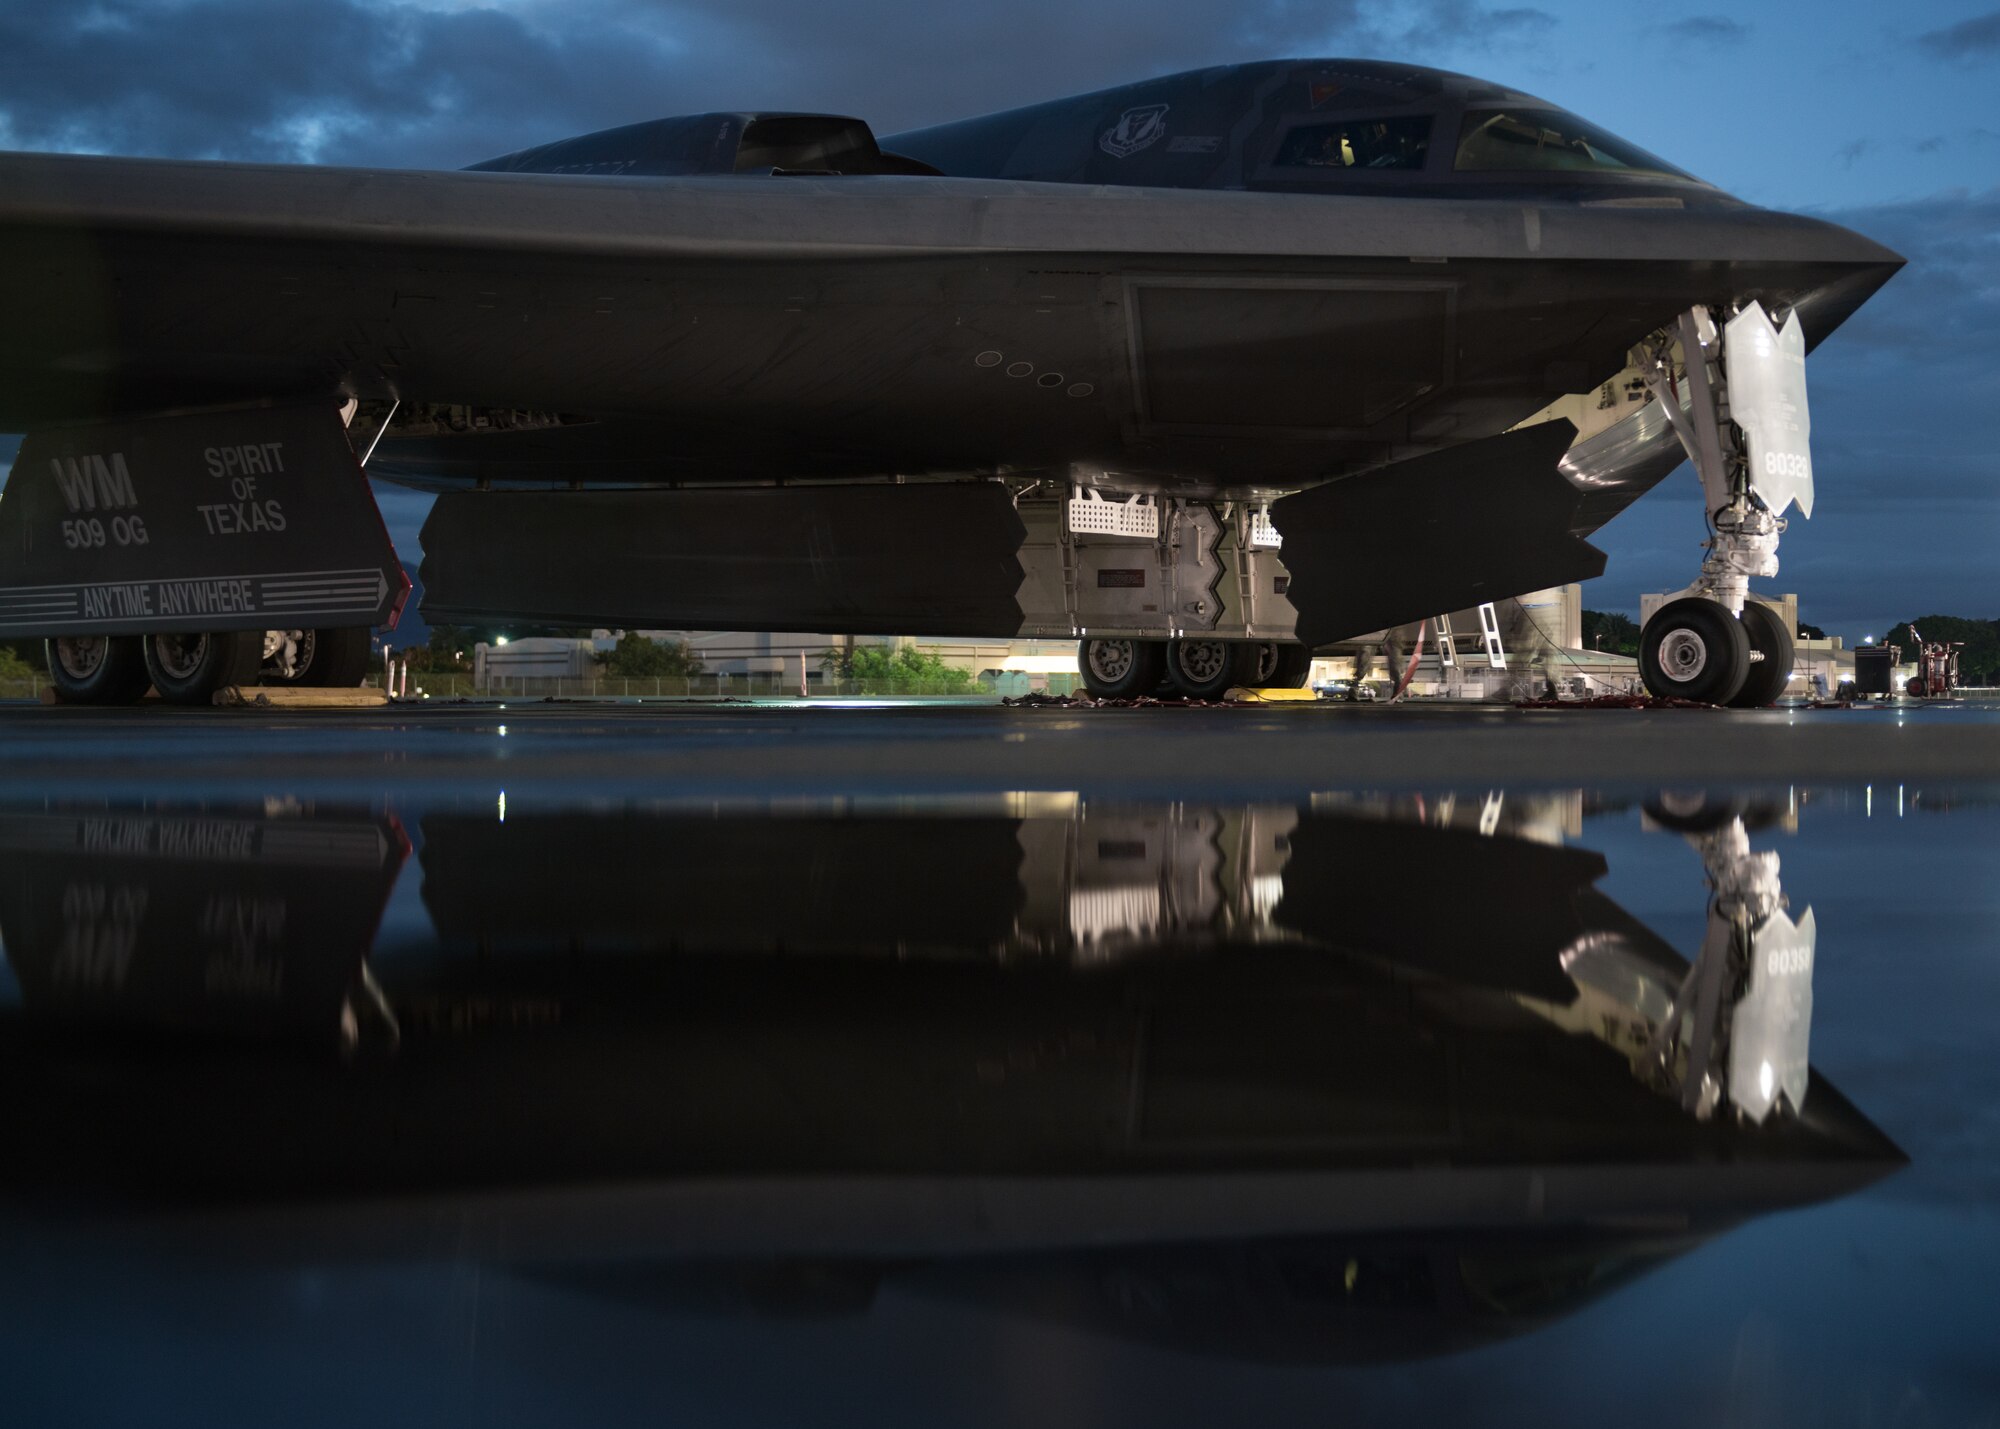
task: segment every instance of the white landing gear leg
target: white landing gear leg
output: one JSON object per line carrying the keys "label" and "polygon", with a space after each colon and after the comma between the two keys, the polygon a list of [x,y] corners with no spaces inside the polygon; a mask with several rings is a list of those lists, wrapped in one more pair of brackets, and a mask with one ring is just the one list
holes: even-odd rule
{"label": "white landing gear leg", "polygon": [[1761,1124],[1776,1108],[1797,1114],[1806,1096],[1816,925],[1810,908],[1795,923],[1786,915],[1777,853],[1753,851],[1741,816],[1705,832],[1685,831],[1686,840],[1700,853],[1712,892],[1703,947],[1645,1051],[1654,1073],[1696,1118],[1709,1119],[1726,1100],[1741,1117]]}
{"label": "white landing gear leg", "polygon": [[1743,706],[1769,705],[1781,694],[1789,677],[1793,655],[1792,635],[1768,607],[1749,601],[1750,578],[1776,575],[1778,542],[1786,527],[1784,512],[1794,501],[1809,519],[1813,502],[1803,331],[1795,313],[1778,328],[1754,300],[1718,329],[1708,309],[1698,306],[1678,318],[1676,332],[1689,396],[1683,412],[1673,356],[1674,338],[1662,334],[1633,356],[1699,473],[1712,531],[1700,577],[1648,620],[1641,641],[1641,671],[1652,694]]}

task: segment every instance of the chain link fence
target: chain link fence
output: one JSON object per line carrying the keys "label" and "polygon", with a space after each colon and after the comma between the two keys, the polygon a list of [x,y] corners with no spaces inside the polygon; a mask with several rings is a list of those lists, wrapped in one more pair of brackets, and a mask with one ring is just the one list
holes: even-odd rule
{"label": "chain link fence", "polygon": [[[409,697],[452,698],[797,698],[800,687],[797,677],[773,673],[724,675],[716,674],[630,678],[594,676],[581,677],[491,676],[478,684],[470,674],[410,672],[406,689]],[[1012,681],[964,683],[921,679],[812,679],[806,687],[810,698],[958,697],[996,699],[1005,694],[1026,693],[1027,681],[1020,678],[1021,690],[1014,690]],[[1058,675],[1049,679],[1050,693],[1065,694],[1075,680]]]}
{"label": "chain link fence", "polygon": [[[482,686],[468,673],[412,672],[406,686],[409,697],[498,699],[587,698],[797,698],[799,681],[776,674],[667,676],[642,678],[592,677],[490,677]],[[890,698],[895,697],[989,699],[1026,694],[1031,687],[1026,676],[1010,675],[966,685],[949,682],[899,679],[845,680],[812,679],[807,688],[812,698]],[[0,700],[38,701],[49,682],[41,674],[22,678],[0,679]],[[1070,694],[1077,684],[1076,678],[1060,674],[1047,677],[1046,692],[1057,696]],[[383,676],[376,672],[363,683],[381,689]]]}

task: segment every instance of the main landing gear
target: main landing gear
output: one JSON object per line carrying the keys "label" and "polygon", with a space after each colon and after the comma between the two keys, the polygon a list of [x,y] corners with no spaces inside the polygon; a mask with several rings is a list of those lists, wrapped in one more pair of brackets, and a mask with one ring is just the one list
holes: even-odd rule
{"label": "main landing gear", "polygon": [[110,705],[134,703],[154,688],[165,702],[188,705],[210,705],[216,692],[228,687],[264,684],[327,687],[358,685],[365,675],[370,648],[370,627],[311,630],[173,633],[144,635],[55,637],[44,642],[50,681],[57,698],[64,703]]}
{"label": "main landing gear", "polygon": [[[1809,518],[1813,499],[1804,371],[1804,336],[1795,313],[1778,328],[1754,300],[1718,328],[1708,309],[1699,306],[1680,316],[1675,335],[1662,334],[1633,356],[1698,471],[1712,530],[1698,579],[1655,613],[1642,630],[1640,660],[1644,683],[1652,694],[1738,707],[1767,707],[1781,696],[1790,677],[1795,650],[1793,635],[1774,609],[1749,598],[1749,579],[1778,573],[1778,542],[1787,525],[1783,513],[1795,501]],[[1685,375],[1677,380],[1672,345],[1678,338]],[[1682,410],[1679,379],[1689,385],[1689,409]]]}
{"label": "main landing gear", "polygon": [[1094,697],[1126,699],[1161,693],[1195,699],[1219,699],[1230,687],[1295,688],[1303,686],[1310,672],[1311,652],[1307,646],[1289,642],[1237,641],[1203,637],[1168,640],[1085,638],[1079,645],[1079,670],[1086,690]]}
{"label": "main landing gear", "polygon": [[371,631],[367,627],[264,631],[258,680],[259,684],[319,688],[351,687],[359,685],[366,674],[371,645]]}
{"label": "main landing gear", "polygon": [[142,697],[152,682],[144,660],[142,636],[70,636],[53,638],[45,642],[46,661],[52,687],[63,703],[127,704]]}

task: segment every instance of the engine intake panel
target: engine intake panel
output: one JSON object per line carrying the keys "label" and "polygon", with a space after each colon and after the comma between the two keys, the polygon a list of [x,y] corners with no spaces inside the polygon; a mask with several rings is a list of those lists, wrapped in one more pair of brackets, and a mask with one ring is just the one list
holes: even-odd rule
{"label": "engine intake panel", "polygon": [[467,166],[475,171],[636,177],[772,173],[937,175],[939,171],[928,164],[881,150],[867,123],[856,118],[818,114],[730,112],[663,118],[560,140]]}

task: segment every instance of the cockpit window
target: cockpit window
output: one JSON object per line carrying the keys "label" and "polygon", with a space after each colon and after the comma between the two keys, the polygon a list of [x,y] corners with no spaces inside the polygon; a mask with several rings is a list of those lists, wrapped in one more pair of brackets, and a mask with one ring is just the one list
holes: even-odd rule
{"label": "cockpit window", "polygon": [[1686,179],[1692,177],[1648,153],[1572,115],[1558,110],[1472,110],[1464,116],[1454,166],[1457,170],[1479,172],[1520,171],[1578,171],[1598,173],[1630,173]]}
{"label": "cockpit window", "polygon": [[1406,116],[1383,119],[1357,119],[1300,126],[1287,133],[1275,160],[1276,166],[1345,169],[1422,169],[1426,161],[1432,125],[1431,116]]}

